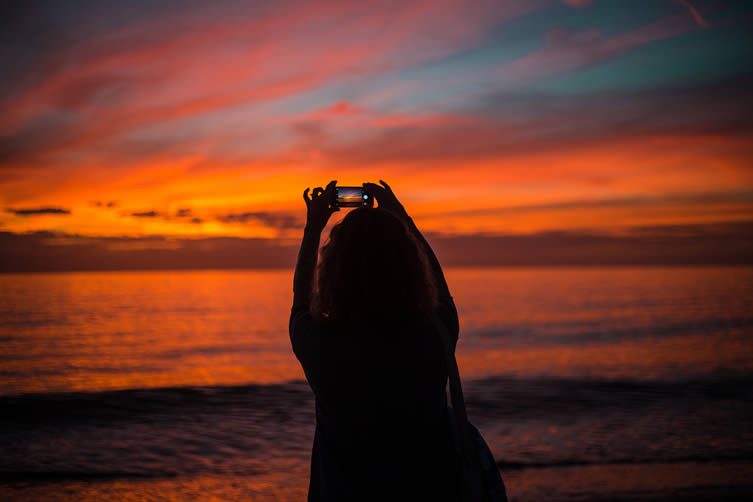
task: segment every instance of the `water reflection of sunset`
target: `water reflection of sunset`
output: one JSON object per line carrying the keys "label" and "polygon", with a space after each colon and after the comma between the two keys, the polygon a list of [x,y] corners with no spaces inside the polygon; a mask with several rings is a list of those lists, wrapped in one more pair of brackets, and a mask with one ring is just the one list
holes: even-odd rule
{"label": "water reflection of sunset", "polygon": [[[4,371],[19,377],[1,380],[0,393],[35,392],[284,383],[305,378],[291,351],[286,333],[292,275],[282,271],[204,272],[85,273],[2,277],[1,305],[16,302],[16,318],[29,318],[17,344],[5,347]],[[735,312],[730,326],[719,320],[715,329],[698,330],[692,326],[711,326],[709,319],[724,319],[725,302],[738,301],[741,310],[751,298],[745,287],[749,269],[613,269],[569,270],[540,268],[520,270],[451,269],[446,272],[461,317],[461,341],[458,358],[465,375],[474,380],[502,373],[518,377],[599,377],[609,379],[665,379],[677,374],[702,375],[721,367],[753,371],[753,347],[746,338],[744,325],[735,332]],[[66,319],[66,337],[48,319]]]}

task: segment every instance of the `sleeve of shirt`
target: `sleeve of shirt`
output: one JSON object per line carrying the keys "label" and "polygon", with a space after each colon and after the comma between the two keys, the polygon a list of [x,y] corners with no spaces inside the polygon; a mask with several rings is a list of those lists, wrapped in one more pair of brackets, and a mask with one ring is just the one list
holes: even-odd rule
{"label": "sleeve of shirt", "polygon": [[453,297],[449,295],[439,297],[438,316],[440,321],[444,324],[450,335],[450,337],[454,346],[456,344],[459,336],[459,323],[457,311],[454,302]]}
{"label": "sleeve of shirt", "polygon": [[315,324],[308,305],[303,304],[297,305],[294,304],[291,310],[291,314],[289,324],[289,333],[293,351],[303,367],[304,371],[308,372],[311,368],[312,361],[314,361],[319,343],[318,335]]}

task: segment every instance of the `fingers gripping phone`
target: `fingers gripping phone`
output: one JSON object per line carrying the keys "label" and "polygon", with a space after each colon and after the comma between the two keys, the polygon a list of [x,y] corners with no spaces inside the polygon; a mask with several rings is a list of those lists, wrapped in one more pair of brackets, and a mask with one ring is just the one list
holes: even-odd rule
{"label": "fingers gripping phone", "polygon": [[362,186],[343,186],[335,188],[335,198],[334,205],[337,207],[373,207],[373,197],[365,192]]}

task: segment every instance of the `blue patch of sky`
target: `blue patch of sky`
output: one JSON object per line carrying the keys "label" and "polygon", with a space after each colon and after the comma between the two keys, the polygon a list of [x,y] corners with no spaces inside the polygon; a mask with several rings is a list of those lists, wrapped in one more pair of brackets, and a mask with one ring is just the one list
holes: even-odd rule
{"label": "blue patch of sky", "polygon": [[735,18],[739,20],[743,17],[753,15],[753,1],[749,0],[689,0],[690,4],[697,10],[708,23],[712,24],[729,21]]}
{"label": "blue patch of sky", "polygon": [[638,0],[634,1],[618,0],[597,0],[584,9],[572,9],[569,15],[561,11],[558,15],[553,15],[554,25],[565,28],[584,29],[597,28],[607,35],[615,35],[631,31],[660,20],[683,12],[683,8],[674,2],[666,0]]}
{"label": "blue patch of sky", "polygon": [[567,95],[641,90],[661,86],[678,86],[683,87],[702,84],[753,72],[753,44],[750,39],[749,26],[740,24],[707,30],[698,29],[676,37],[635,48],[613,59],[568,75],[538,83],[531,88],[531,92],[538,92]]}
{"label": "blue patch of sky", "polygon": [[[514,60],[541,47],[541,41],[534,38],[517,38],[511,35],[507,40],[494,33],[482,46],[455,54],[446,58],[378,77],[368,84],[364,91],[366,103],[389,112],[414,112],[428,109],[437,110],[443,103],[452,102],[455,97],[480,91],[492,84],[485,76],[494,68]],[[394,94],[388,101],[379,97],[381,89],[406,86],[411,92]]]}
{"label": "blue patch of sky", "polygon": [[255,103],[237,112],[247,115],[252,109],[263,114],[292,115],[325,107],[340,101],[388,113],[415,113],[428,112],[437,113],[462,106],[466,96],[475,96],[495,91],[497,84],[493,70],[539,49],[546,43],[548,33],[555,29],[577,31],[597,28],[607,36],[631,30],[678,12],[677,6],[665,1],[631,2],[601,0],[584,9],[574,9],[562,4],[554,4],[500,24],[489,33],[478,47],[461,51],[450,56],[410,68],[373,75],[345,77],[299,94],[269,101],[262,105]]}
{"label": "blue patch of sky", "polygon": [[[527,14],[499,25],[486,36],[478,47],[411,68],[374,75],[357,75],[347,76],[298,94],[246,105],[206,116],[199,121],[190,121],[201,129],[222,128],[271,116],[295,116],[330,106],[340,101],[386,113],[437,113],[458,107],[466,109],[480,95],[494,93],[496,83],[489,71],[539,49],[546,43],[548,33],[555,28],[576,31],[597,28],[607,36],[637,29],[645,25],[682,12],[670,2],[641,2],[640,7],[633,2],[611,2],[602,0],[585,9],[573,9],[559,4]],[[526,87],[525,92],[570,93],[587,93],[609,89],[633,88],[638,85],[652,85],[688,75],[710,74],[723,68],[729,71],[742,65],[742,55],[750,53],[750,44],[735,44],[736,37],[741,38],[738,27],[734,27],[717,40],[705,41],[705,32],[694,32],[682,37],[638,48],[612,61],[570,75],[566,75]],[[295,140],[290,128],[280,127],[266,138],[256,137],[257,149],[262,142],[270,147]],[[695,51],[695,59],[681,57],[689,51]],[[667,56],[674,61],[671,65],[661,64]],[[724,50],[733,45],[731,52]]]}
{"label": "blue patch of sky", "polygon": [[[447,57],[410,68],[374,76],[331,87],[324,94],[331,94],[333,101],[341,100],[356,101],[365,106],[392,113],[419,113],[423,111],[442,112],[464,107],[468,99],[495,91],[499,84],[493,70],[540,49],[547,43],[548,34],[554,30],[579,31],[597,29],[606,37],[636,29],[679,12],[677,6],[665,1],[633,2],[601,0],[584,9],[574,9],[562,4],[554,4],[500,24],[489,33],[478,47],[462,51]],[[384,91],[392,88],[405,90],[393,94]],[[312,95],[308,99],[318,100]]]}
{"label": "blue patch of sky", "polygon": [[[281,111],[288,113],[303,110],[313,110],[339,101],[343,101],[388,113],[413,113],[425,111],[428,105],[477,87],[479,82],[465,84],[458,77],[467,76],[469,80],[486,69],[511,61],[541,47],[548,26],[542,19],[548,17],[539,11],[506,22],[492,30],[477,48],[463,50],[445,57],[408,68],[360,77],[345,78],[325,86],[280,101]],[[389,89],[398,89],[393,94]]]}
{"label": "blue patch of sky", "polygon": [[[359,94],[358,98],[365,106],[391,113],[418,113],[429,111],[436,113],[452,107],[453,100],[464,95],[482,92],[495,83],[487,78],[491,70],[541,48],[544,42],[546,33],[550,28],[551,19],[547,9],[533,12],[505,22],[492,29],[477,47],[460,51],[446,57],[408,68],[375,76],[358,84],[358,90],[349,94]],[[384,90],[394,89],[402,90],[393,94]]]}

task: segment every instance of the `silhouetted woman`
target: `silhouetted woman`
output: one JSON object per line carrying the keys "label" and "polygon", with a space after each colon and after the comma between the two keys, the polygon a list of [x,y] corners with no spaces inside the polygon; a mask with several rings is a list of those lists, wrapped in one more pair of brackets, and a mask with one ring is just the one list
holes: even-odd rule
{"label": "silhouetted woman", "polygon": [[336,181],[314,189],[309,199],[307,187],[303,194],[307,207],[307,220],[294,278],[294,296],[289,328],[293,348],[316,398],[316,427],[312,453],[308,501],[416,500],[420,501],[457,500],[456,476],[457,468],[448,421],[445,391],[447,369],[440,336],[431,320],[436,315],[450,331],[454,347],[458,334],[457,312],[437,258],[388,185],[380,180],[382,186],[365,182],[364,191],[376,199],[378,208],[355,208],[332,228],[328,242],[323,246],[316,281],[315,276],[320,235],[333,211],[340,210],[332,205]]}

